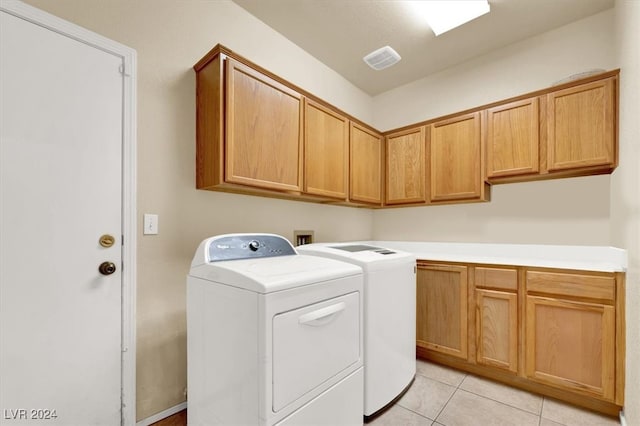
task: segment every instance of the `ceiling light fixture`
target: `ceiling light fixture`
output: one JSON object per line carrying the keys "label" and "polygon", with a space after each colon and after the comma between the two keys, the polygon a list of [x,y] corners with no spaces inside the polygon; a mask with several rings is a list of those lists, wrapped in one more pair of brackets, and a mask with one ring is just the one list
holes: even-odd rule
{"label": "ceiling light fixture", "polygon": [[381,70],[389,67],[395,64],[400,61],[401,57],[394,49],[389,46],[385,46],[372,52],[365,56],[363,59],[369,66],[375,70]]}
{"label": "ceiling light fixture", "polygon": [[416,11],[424,17],[436,36],[466,23],[489,12],[490,6],[487,0],[430,0],[426,1],[413,1],[411,2]]}

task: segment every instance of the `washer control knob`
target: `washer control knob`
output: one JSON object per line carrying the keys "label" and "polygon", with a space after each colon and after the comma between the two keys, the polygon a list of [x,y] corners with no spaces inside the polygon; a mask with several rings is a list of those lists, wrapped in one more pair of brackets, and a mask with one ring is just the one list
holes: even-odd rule
{"label": "washer control knob", "polygon": [[256,240],[252,240],[248,245],[250,250],[255,252],[256,251],[257,251],[260,246],[260,243]]}

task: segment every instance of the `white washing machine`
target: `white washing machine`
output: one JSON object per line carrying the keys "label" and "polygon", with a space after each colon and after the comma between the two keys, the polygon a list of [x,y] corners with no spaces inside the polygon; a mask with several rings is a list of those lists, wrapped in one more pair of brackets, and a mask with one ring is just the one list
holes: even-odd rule
{"label": "white washing machine", "polygon": [[363,395],[362,269],[352,264],[312,256],[298,255],[289,242],[281,236],[266,234],[234,234],[209,238],[201,243],[194,257],[187,280],[188,381],[188,425],[362,425]]}
{"label": "white washing machine", "polygon": [[321,243],[296,247],[299,253],[320,256],[339,260],[360,266],[364,271],[364,356],[365,372],[364,413],[365,417],[372,417],[394,402],[412,383],[416,370],[416,258],[409,253],[359,243]]}

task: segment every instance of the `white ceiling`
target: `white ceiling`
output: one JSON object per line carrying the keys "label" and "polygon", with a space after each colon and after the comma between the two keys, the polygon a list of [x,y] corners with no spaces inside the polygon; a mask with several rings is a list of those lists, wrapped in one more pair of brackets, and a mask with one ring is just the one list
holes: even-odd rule
{"label": "white ceiling", "polygon": [[[490,51],[558,27],[613,7],[615,0],[490,0],[491,12],[469,23],[436,37],[425,22],[411,12],[410,1],[396,0],[232,0],[239,5],[369,94],[375,95],[426,76]],[[398,64],[381,71],[373,71],[363,61],[361,57],[385,45],[391,45],[403,58]]]}

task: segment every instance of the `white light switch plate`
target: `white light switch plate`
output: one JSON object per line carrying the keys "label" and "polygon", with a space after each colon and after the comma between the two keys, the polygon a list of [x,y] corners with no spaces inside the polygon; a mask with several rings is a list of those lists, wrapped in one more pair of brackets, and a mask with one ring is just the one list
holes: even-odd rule
{"label": "white light switch plate", "polygon": [[143,229],[143,235],[154,235],[158,234],[158,214],[144,214]]}

